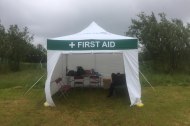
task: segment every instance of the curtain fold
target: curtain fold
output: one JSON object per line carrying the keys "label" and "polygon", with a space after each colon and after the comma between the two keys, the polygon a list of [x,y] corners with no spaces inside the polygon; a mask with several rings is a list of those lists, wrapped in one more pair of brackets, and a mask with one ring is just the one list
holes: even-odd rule
{"label": "curtain fold", "polygon": [[141,102],[141,87],[139,79],[139,72],[138,55],[138,50],[136,49],[132,50],[127,50],[123,52],[124,65],[125,69],[126,80],[129,94],[130,99],[131,103],[131,105],[135,105]]}

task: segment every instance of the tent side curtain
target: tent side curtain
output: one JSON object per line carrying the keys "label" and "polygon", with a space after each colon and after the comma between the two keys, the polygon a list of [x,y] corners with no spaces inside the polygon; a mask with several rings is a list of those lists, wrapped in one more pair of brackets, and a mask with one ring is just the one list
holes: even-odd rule
{"label": "tent side curtain", "polygon": [[54,40],[48,39],[47,42],[47,49],[50,50],[66,50],[70,51],[81,50],[118,50],[133,49],[137,49],[138,47],[138,43],[137,39],[131,39],[113,40]]}
{"label": "tent side curtain", "polygon": [[61,54],[60,52],[56,52],[52,53],[53,52],[48,52],[47,55],[47,60],[48,58],[47,63],[47,77],[45,85],[46,103],[47,102],[50,106],[54,106],[55,105],[52,99],[51,84],[52,79],[51,78],[55,67],[61,55]]}
{"label": "tent side curtain", "polygon": [[129,95],[131,103],[131,105],[134,105],[140,102],[141,102],[141,88],[139,78],[139,72],[138,55],[138,50],[136,49],[134,50],[128,50],[123,53],[124,64],[125,68],[126,79]]}
{"label": "tent side curtain", "polygon": [[58,59],[53,71],[51,78],[51,84],[50,89],[51,87],[50,92],[51,90],[51,95],[55,94],[59,89],[61,87],[55,83],[55,80],[58,78],[62,78],[63,80],[61,81],[65,82],[66,80],[66,76],[65,78],[66,74],[66,55],[62,55],[62,53],[59,57],[59,59]]}

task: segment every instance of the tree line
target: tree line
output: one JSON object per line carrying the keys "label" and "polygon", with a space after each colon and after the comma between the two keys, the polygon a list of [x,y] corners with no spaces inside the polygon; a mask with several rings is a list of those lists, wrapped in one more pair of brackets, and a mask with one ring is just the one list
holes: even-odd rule
{"label": "tree line", "polygon": [[[149,15],[142,13],[138,14],[136,19],[132,19],[132,23],[129,28],[127,35],[133,36],[138,38],[140,45],[142,45],[141,57],[140,60],[147,61],[151,61],[153,68],[157,69],[157,70],[161,69],[163,71],[169,72],[173,72],[180,69],[185,70],[190,69],[189,65],[190,63],[190,23],[184,24],[182,20],[178,19],[168,19],[164,13],[157,14],[156,16],[153,12]],[[0,23],[0,63],[8,63],[11,70],[16,71],[20,69],[20,63],[23,62],[34,62],[32,63],[46,62],[46,49],[41,45],[35,46],[31,43],[33,39],[33,36],[29,34],[28,28],[26,27],[22,29],[19,28],[18,25],[10,25],[9,29],[6,30],[4,26]]]}
{"label": "tree line", "polygon": [[8,64],[10,70],[14,71],[18,71],[20,68],[20,63],[23,62],[29,62],[33,63],[42,62],[46,62],[46,50],[43,46],[39,44],[40,45],[35,46],[32,44],[31,43],[33,39],[33,35],[30,35],[30,34],[27,27],[25,27],[22,29],[19,28],[18,25],[10,25],[8,29],[6,30],[4,26],[3,26],[0,21],[0,65],[4,64]]}
{"label": "tree line", "polygon": [[145,61],[153,61],[152,65],[157,69],[161,69],[167,72],[173,72],[179,70],[179,69],[184,70],[189,67],[190,61],[190,23],[184,24],[182,20],[178,19],[168,19],[164,13],[161,13],[156,16],[153,12],[149,15],[146,14],[142,12],[143,13],[138,14],[137,19],[132,19],[132,23],[128,30],[127,35],[130,35],[138,38],[140,43],[142,46],[142,54],[143,58],[141,58]]}

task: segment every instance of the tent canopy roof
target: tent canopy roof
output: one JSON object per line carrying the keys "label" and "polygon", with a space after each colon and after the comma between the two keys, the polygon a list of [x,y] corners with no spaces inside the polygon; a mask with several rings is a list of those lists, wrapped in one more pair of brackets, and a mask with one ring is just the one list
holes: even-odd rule
{"label": "tent canopy roof", "polygon": [[49,39],[52,40],[93,40],[91,39],[96,40],[111,40],[126,39],[134,39],[136,38],[129,37],[113,34],[109,32],[108,32],[102,28],[94,22],[92,22],[89,26],[80,32],[72,35],[65,36],[54,38]]}
{"label": "tent canopy roof", "polygon": [[53,38],[47,40],[47,49],[50,50],[65,50],[69,51],[84,50],[120,50],[133,49],[137,49],[138,47],[138,43],[136,38],[129,37],[113,34],[109,32],[108,32],[99,26],[94,22],[92,22],[89,26],[80,32],[75,34],[61,37]]}

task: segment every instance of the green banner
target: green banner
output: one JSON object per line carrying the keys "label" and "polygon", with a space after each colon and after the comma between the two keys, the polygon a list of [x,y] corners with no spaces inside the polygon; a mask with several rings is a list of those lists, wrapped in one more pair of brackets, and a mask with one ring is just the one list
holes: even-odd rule
{"label": "green banner", "polygon": [[133,49],[137,49],[138,47],[138,43],[137,39],[128,39],[126,40],[47,40],[47,49],[50,50],[73,50],[71,51],[78,50],[116,50]]}

